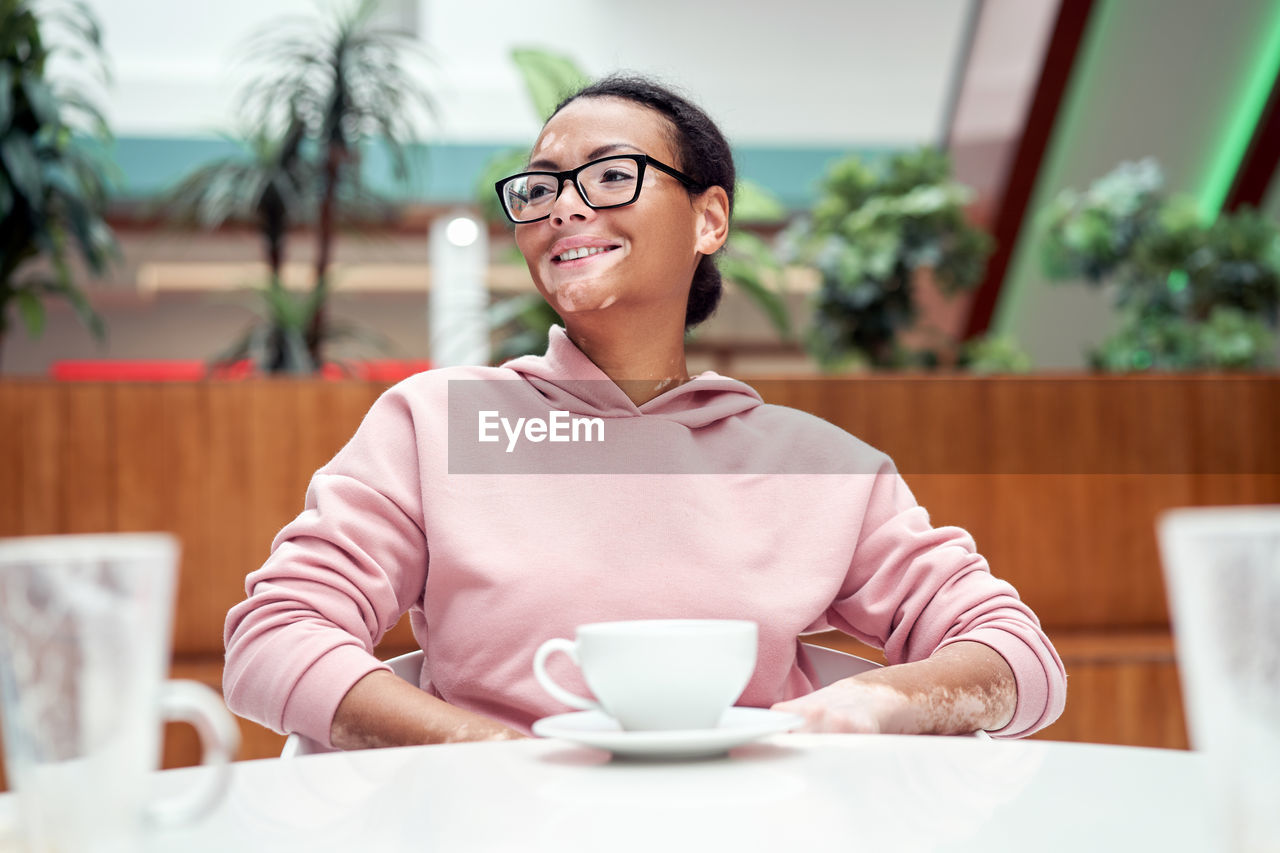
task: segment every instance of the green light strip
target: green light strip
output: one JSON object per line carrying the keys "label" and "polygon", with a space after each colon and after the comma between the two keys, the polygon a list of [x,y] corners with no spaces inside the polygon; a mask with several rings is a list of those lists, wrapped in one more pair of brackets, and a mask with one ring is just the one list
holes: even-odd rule
{"label": "green light strip", "polygon": [[1222,142],[1215,152],[1204,183],[1198,196],[1198,208],[1204,222],[1212,221],[1220,212],[1250,145],[1257,125],[1280,71],[1280,1],[1273,5],[1272,24],[1265,29],[1265,42],[1256,55],[1255,63],[1245,84],[1243,94],[1228,126]]}

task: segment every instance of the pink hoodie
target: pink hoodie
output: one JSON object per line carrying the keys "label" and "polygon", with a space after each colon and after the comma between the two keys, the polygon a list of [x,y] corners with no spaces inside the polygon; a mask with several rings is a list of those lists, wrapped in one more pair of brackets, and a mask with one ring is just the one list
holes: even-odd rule
{"label": "pink hoodie", "polygon": [[[811,691],[815,679],[797,644],[800,634],[835,628],[885,650],[890,664],[922,659],[950,641],[984,642],[1006,658],[1016,675],[1019,699],[1012,722],[995,735],[1024,736],[1056,720],[1065,702],[1065,670],[1034,615],[1010,585],[993,577],[967,532],[933,527],[886,456],[825,421],[792,409],[764,404],[750,386],[708,372],[637,407],[556,327],[545,357],[524,357],[497,368],[449,368],[420,373],[384,393],[352,439],[311,481],[304,511],[277,535],[268,562],[246,578],[247,600],[230,610],[226,624],[225,696],[233,711],[279,731],[296,731],[327,745],[335,708],[356,680],[384,666],[371,650],[406,610],[426,658],[420,685],[436,696],[526,732],[539,717],[567,711],[533,680],[532,657],[539,644],[588,622],[648,618],[730,618],[755,620],[761,629],[757,671],[738,704],[762,707]],[[586,693],[580,677],[563,655],[548,664],[564,686]]]}

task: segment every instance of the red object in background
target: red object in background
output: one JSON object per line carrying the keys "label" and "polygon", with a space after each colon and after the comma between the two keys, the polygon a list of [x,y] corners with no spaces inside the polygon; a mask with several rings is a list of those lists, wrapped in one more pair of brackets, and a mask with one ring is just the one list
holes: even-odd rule
{"label": "red object in background", "polygon": [[350,367],[355,377],[370,381],[383,382],[397,382],[415,374],[431,369],[432,365],[429,360],[421,359],[417,360],[408,359],[404,360],[374,360],[353,363]]}
{"label": "red object in background", "polygon": [[[202,360],[60,360],[51,365],[50,374],[55,381],[82,382],[191,382],[206,379],[241,379],[259,375],[251,361],[243,360],[227,365],[213,366]],[[345,366],[331,363],[324,366],[318,375],[330,380],[351,378],[377,382],[396,382],[432,367],[428,360],[376,360],[363,362],[355,362]]]}

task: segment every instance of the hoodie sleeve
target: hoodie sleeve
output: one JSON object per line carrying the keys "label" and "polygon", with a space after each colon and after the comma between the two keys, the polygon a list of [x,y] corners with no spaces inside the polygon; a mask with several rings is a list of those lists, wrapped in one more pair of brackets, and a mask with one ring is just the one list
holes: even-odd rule
{"label": "hoodie sleeve", "polygon": [[376,643],[423,594],[427,565],[417,444],[412,413],[402,389],[392,388],[377,401],[348,445],[310,480],[304,511],[277,534],[265,565],[246,577],[247,599],[230,610],[224,628],[226,655],[223,683],[226,702],[233,711],[279,732],[297,732],[327,745],[336,708],[353,684],[372,671],[388,668],[372,654]]}
{"label": "hoodie sleeve", "polygon": [[874,479],[862,530],[848,575],[828,615],[831,625],[882,647],[890,664],[922,660],[944,645],[964,640],[984,643],[1005,658],[1015,675],[1018,699],[1013,718],[1007,726],[990,734],[1001,737],[1021,737],[1042,729],[1058,718],[1065,704],[1066,676],[1062,663],[1032,610],[1024,604],[1010,584],[993,576],[968,533],[957,527],[934,527],[890,463]]}

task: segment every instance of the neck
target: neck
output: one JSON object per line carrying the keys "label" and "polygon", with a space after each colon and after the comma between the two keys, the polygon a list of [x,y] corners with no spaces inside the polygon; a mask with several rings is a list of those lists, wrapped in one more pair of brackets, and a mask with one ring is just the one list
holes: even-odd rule
{"label": "neck", "polygon": [[684,348],[683,326],[661,323],[637,322],[633,314],[624,326],[619,323],[576,321],[572,323],[566,322],[566,332],[575,345],[638,406],[689,380]]}

